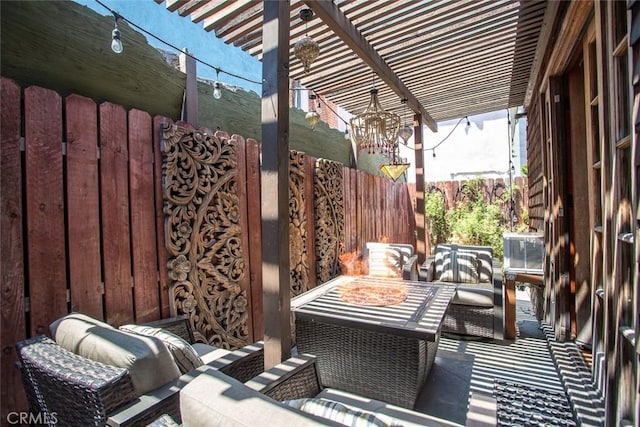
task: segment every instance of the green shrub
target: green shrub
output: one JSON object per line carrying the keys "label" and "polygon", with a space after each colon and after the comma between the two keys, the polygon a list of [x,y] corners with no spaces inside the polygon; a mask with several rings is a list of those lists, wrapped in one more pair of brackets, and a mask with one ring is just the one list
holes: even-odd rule
{"label": "green shrub", "polygon": [[446,242],[447,236],[446,211],[442,193],[437,191],[425,194],[425,215],[427,219],[428,229],[433,244]]}
{"label": "green shrub", "polygon": [[[491,246],[496,258],[501,259],[503,255],[503,234],[506,230],[505,226],[506,222],[503,213],[504,200],[500,199],[491,204],[483,198],[484,182],[480,179],[474,179],[464,184],[461,190],[464,196],[462,200],[457,202],[453,208],[446,210],[442,194],[436,191],[425,195],[425,215],[428,220],[428,229],[433,244],[448,242],[461,244]],[[503,198],[508,200],[508,194]]]}

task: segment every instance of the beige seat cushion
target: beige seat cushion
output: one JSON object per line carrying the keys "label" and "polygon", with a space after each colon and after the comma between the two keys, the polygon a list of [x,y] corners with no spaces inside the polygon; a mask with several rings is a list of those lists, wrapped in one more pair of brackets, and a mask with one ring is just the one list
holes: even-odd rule
{"label": "beige seat cushion", "polygon": [[321,418],[317,418],[312,415],[305,415],[293,408],[288,407],[250,388],[236,380],[211,367],[204,366],[197,369],[202,372],[180,391],[180,411],[184,427],[227,426],[255,426],[259,425],[288,426],[337,425],[328,421],[323,423]]}
{"label": "beige seat cushion", "polygon": [[162,341],[157,338],[138,335],[119,330],[105,323],[79,313],[72,313],[53,322],[50,327],[54,339],[60,346],[81,356],[110,365],[125,368],[129,371],[136,393],[140,395],[157,388],[179,377],[180,373],[167,348]]}
{"label": "beige seat cushion", "polygon": [[494,296],[493,289],[482,288],[480,287],[465,286],[465,284],[459,284],[456,289],[454,296],[451,302],[452,304],[467,305],[481,307],[494,307]]}

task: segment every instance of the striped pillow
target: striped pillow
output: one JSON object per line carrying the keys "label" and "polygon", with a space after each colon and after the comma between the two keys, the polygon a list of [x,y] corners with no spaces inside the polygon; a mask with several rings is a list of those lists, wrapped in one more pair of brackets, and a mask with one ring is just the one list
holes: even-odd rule
{"label": "striped pillow", "polygon": [[467,283],[478,283],[479,278],[478,273],[478,262],[477,257],[474,253],[453,251],[448,251],[443,254],[442,261],[442,272],[439,280],[444,282]]}
{"label": "striped pillow", "polygon": [[153,336],[161,340],[168,349],[181,374],[189,372],[204,364],[202,360],[197,353],[189,343],[180,337],[172,333],[161,328],[157,328],[148,326],[129,324],[120,326],[120,330],[146,336]]}
{"label": "striped pillow", "polygon": [[479,279],[478,270],[478,263],[477,256],[472,253],[457,252],[456,257],[456,268],[458,275],[457,282],[462,283],[478,283]]}
{"label": "striped pillow", "polygon": [[396,420],[386,415],[366,411],[356,407],[351,407],[338,402],[327,399],[302,398],[281,402],[286,405],[300,410],[304,412],[324,418],[346,426],[361,427],[399,427],[403,425]]}

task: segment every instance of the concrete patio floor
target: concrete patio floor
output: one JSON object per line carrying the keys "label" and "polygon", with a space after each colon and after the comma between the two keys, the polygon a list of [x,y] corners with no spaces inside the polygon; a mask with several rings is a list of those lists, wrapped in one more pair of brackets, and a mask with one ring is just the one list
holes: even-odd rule
{"label": "concrete patio floor", "polygon": [[[483,420],[481,412],[495,417],[495,402],[492,398],[495,379],[502,379],[521,384],[563,392],[563,387],[557,372],[544,335],[535,317],[526,291],[517,291],[516,313],[518,336],[515,341],[506,341],[498,343],[487,340],[476,340],[454,339],[449,337],[441,339],[435,363],[424,387],[417,400],[415,410],[430,415],[463,425],[475,425],[474,421]],[[488,401],[481,399],[489,395]]]}

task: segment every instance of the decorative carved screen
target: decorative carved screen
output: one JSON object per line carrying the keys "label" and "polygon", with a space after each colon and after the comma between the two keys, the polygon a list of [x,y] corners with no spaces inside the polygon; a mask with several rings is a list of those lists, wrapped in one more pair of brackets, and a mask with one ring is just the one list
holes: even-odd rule
{"label": "decorative carved screen", "polygon": [[309,289],[309,270],[307,248],[307,235],[306,226],[307,218],[304,188],[305,173],[304,162],[304,154],[296,151],[290,151],[289,210],[290,267],[291,287],[291,297],[296,296],[304,292]]}
{"label": "decorative carved screen", "polygon": [[320,283],[325,282],[341,273],[338,261],[338,257],[344,247],[344,214],[343,191],[343,165],[329,160],[319,159],[316,163],[316,170],[314,184],[315,202],[314,200],[316,228],[315,227],[317,270],[317,276]]}
{"label": "decorative carved screen", "polygon": [[178,314],[188,314],[197,339],[218,347],[235,348],[248,344],[249,332],[247,292],[239,284],[246,274],[246,263],[242,245],[239,202],[237,191],[238,177],[237,141],[221,138],[172,124],[163,129],[163,147],[164,204],[166,227],[166,244],[169,254],[170,297]]}

